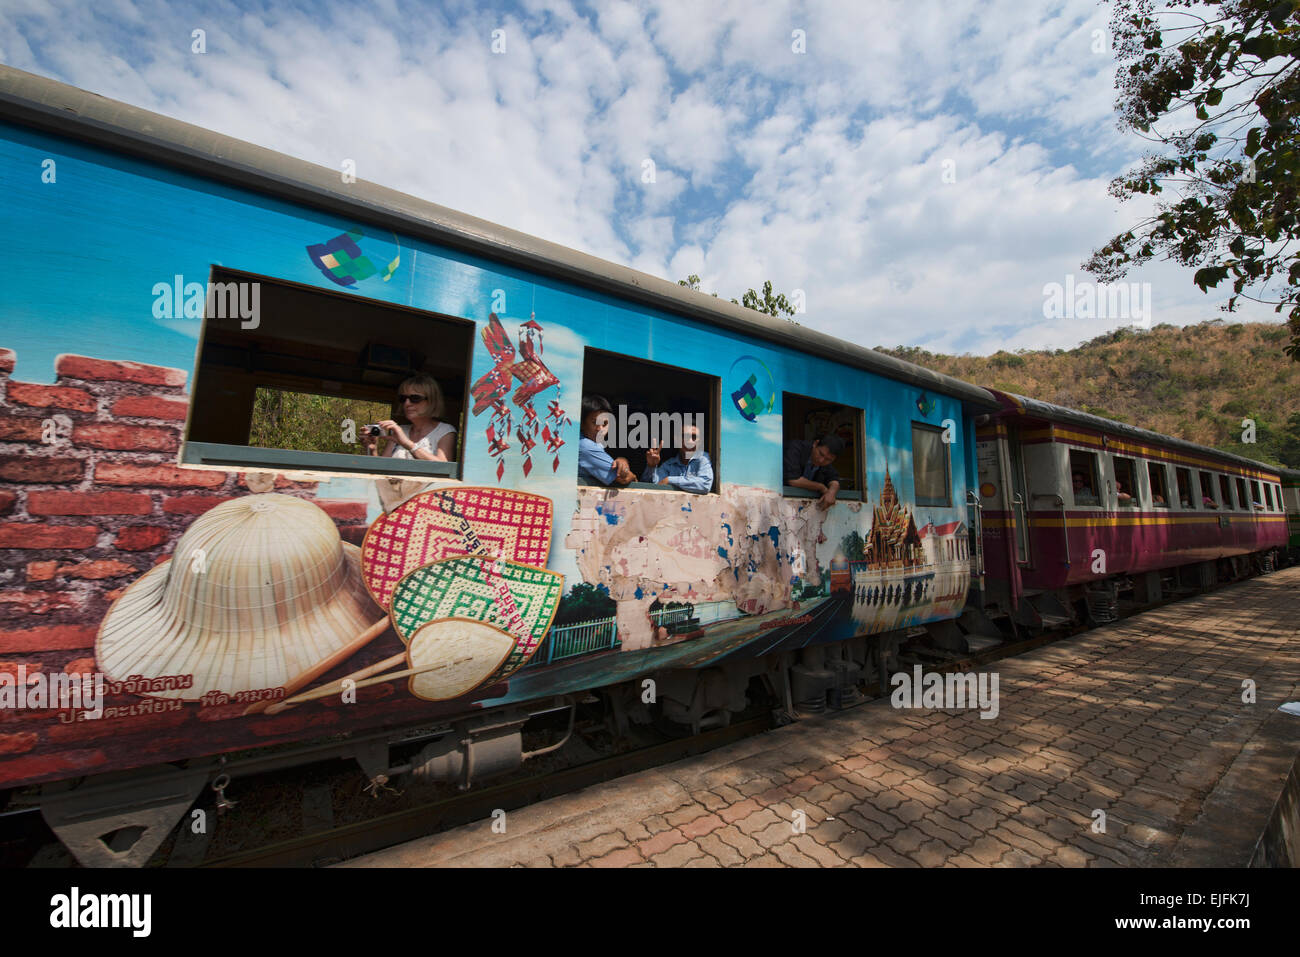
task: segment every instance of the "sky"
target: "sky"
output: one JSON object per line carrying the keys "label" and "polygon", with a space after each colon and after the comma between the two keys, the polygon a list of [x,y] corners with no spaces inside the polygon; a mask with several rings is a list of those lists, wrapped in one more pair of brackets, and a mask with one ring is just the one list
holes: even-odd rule
{"label": "sky", "polygon": [[[1062,288],[1083,296],[1093,279],[1079,267],[1092,251],[1144,217],[1145,208],[1109,197],[1107,184],[1142,157],[1149,144],[1117,127],[1113,60],[1107,28],[1111,7],[1088,0],[928,0],[843,3],[734,0],[478,3],[208,3],[41,0],[0,0],[0,62],[337,170],[353,163],[358,177],[667,279],[699,274],[702,290],[736,298],[767,281],[802,304],[799,323],[862,345],[909,345],[939,352],[987,354],[1003,349],[1067,348],[1121,326],[1223,319],[1218,292],[1205,295],[1191,283],[1191,270],[1161,262],[1133,271],[1128,310],[1053,308]],[[1241,319],[1278,321],[1268,307],[1249,306]]]}

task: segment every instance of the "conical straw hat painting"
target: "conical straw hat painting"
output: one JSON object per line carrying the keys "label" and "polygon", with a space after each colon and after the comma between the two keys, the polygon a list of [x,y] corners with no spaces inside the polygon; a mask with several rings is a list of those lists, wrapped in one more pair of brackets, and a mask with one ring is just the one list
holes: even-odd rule
{"label": "conical straw hat painting", "polygon": [[279,494],[248,495],[219,505],[200,516],[180,538],[173,557],[145,573],[113,604],[101,625],[96,642],[97,663],[110,681],[124,681],[130,676],[193,675],[192,687],[152,693],[162,697],[198,700],[211,690],[231,695],[252,690],[298,687],[349,657],[357,648],[358,636],[370,631],[383,614],[367,593],[360,574],[360,549],[341,540],[333,520],[310,501]]}
{"label": "conical straw hat painting", "polygon": [[[524,665],[540,645],[553,620],[563,588],[562,574],[517,563],[471,556],[442,560],[418,569],[403,578],[394,591],[390,612],[395,630],[407,644],[411,667],[422,667],[416,659],[427,662],[443,652],[437,646],[444,639],[457,648],[475,646],[474,666],[482,675],[475,685],[460,692],[464,694],[483,684],[502,680]],[[483,629],[469,629],[456,624],[421,633],[427,624],[448,618],[469,619],[496,627],[512,640],[506,656],[493,658],[496,647]],[[417,682],[412,679],[411,692],[421,696]],[[418,656],[414,642],[418,634],[421,638]],[[461,655],[461,651],[446,651],[447,656]]]}
{"label": "conical straw hat painting", "polygon": [[362,566],[365,584],[377,602],[387,609],[397,583],[411,571],[446,558],[474,554],[492,556],[544,569],[551,543],[553,506],[549,498],[506,489],[463,487],[426,492],[415,496],[371,524],[362,545]]}

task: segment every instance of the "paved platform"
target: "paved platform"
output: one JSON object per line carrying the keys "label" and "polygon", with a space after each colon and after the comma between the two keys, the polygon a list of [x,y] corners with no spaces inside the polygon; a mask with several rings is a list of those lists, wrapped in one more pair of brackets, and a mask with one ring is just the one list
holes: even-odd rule
{"label": "paved platform", "polygon": [[[887,699],[771,731],[712,752],[510,812],[500,834],[485,820],[351,861],[340,866],[759,866],[1068,866],[1246,865],[1300,748],[1300,718],[1276,710],[1300,697],[1300,568],[1292,568],[1164,607],[985,668],[999,675],[1000,711],[992,721],[971,710],[894,709]],[[803,811],[807,828],[798,834],[795,811]]]}

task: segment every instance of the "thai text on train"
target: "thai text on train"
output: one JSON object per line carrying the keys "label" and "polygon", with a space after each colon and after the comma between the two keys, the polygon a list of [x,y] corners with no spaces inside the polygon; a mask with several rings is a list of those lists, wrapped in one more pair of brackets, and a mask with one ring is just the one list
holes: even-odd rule
{"label": "thai text on train", "polygon": [[890,682],[894,689],[890,696],[891,705],[896,708],[925,708],[944,709],[979,708],[981,719],[995,719],[999,712],[999,673],[949,673],[945,675],[935,672],[922,675],[922,665],[913,666],[911,674],[900,672],[892,675]]}
{"label": "thai text on train", "polygon": [[654,413],[628,412],[626,405],[620,404],[615,413],[604,413],[597,419],[598,429],[597,441],[603,446],[621,449],[683,448],[683,430],[688,427],[696,428],[699,436],[696,447],[704,447],[704,413]]}
{"label": "thai text on train", "polygon": [[25,664],[19,664],[15,672],[0,672],[0,709],[22,710],[47,708],[85,710],[87,717],[98,718],[103,714],[104,678],[103,673],[46,673],[39,670],[29,675]]}

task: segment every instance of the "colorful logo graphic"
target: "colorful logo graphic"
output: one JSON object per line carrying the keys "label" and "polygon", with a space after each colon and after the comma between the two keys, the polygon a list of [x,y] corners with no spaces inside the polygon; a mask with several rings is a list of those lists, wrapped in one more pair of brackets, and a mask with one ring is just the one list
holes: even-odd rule
{"label": "colorful logo graphic", "polygon": [[927,417],[933,412],[936,407],[935,401],[927,396],[925,393],[921,393],[916,402],[916,406],[921,415]]}
{"label": "colorful logo graphic", "polygon": [[[400,245],[397,249],[397,253],[382,271],[378,270],[367,256],[363,254],[358,243],[365,235],[359,227],[353,228],[324,243],[309,245],[305,248],[312,262],[326,278],[339,285],[349,287],[378,273],[384,282],[388,281],[400,264]],[[394,234],[394,244],[398,243]]]}
{"label": "colorful logo graphic", "polygon": [[760,414],[773,412],[775,405],[775,387],[774,378],[764,363],[756,357],[747,355],[739,358],[733,363],[729,371],[729,379],[734,382],[737,376],[743,376],[744,380],[738,389],[731,393],[731,398],[737,410],[747,421],[754,422]]}

